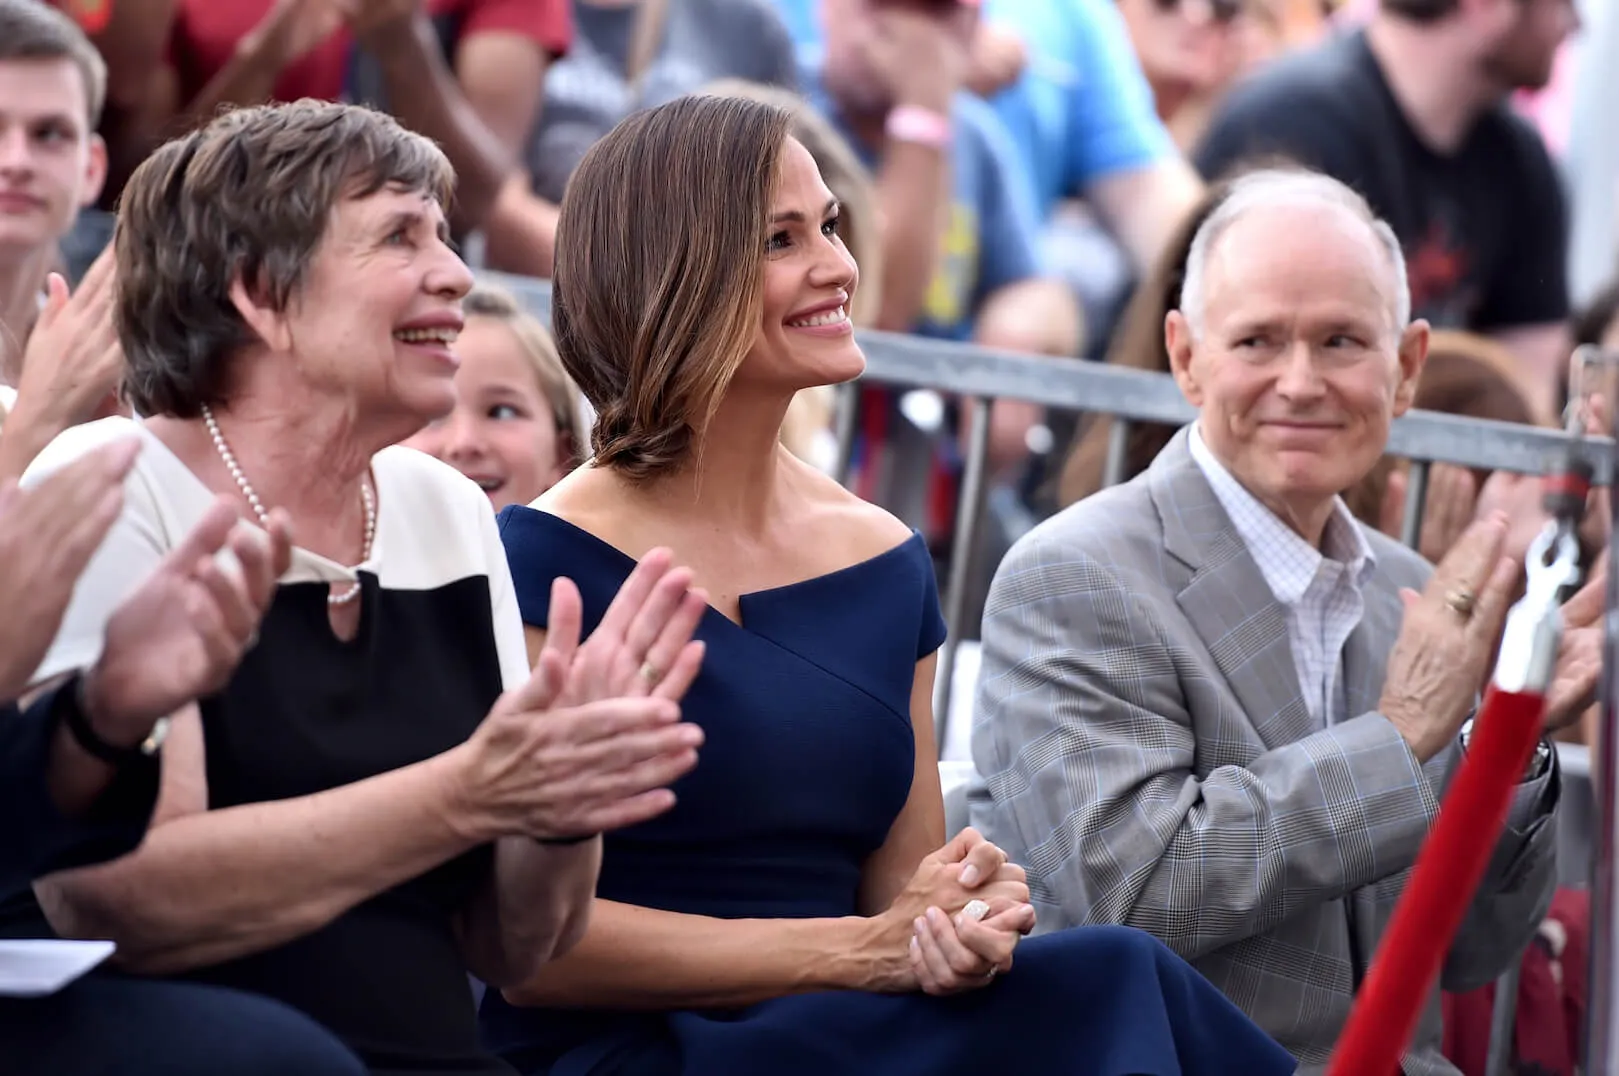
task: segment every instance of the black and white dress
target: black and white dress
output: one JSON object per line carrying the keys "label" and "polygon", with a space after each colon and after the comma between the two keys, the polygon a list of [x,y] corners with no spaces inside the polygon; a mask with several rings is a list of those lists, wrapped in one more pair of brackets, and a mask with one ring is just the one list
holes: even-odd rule
{"label": "black and white dress", "polygon": [[[210,809],[308,795],[362,780],[442,753],[467,739],[504,688],[529,675],[523,633],[507,564],[488,501],[477,486],[434,458],[395,446],[373,457],[378,516],[371,560],[353,570],[298,549],[253,647],[225,691],[201,703]],[[499,1073],[511,1071],[480,1052],[471,993],[452,929],[452,917],[491,868],[492,850],[485,846],[354,907],[320,930],[268,951],[197,971],[190,977],[274,996],[326,1024],[362,1056],[374,1073]],[[70,430],[55,441],[28,472],[29,483],[116,437],[139,436],[144,446],[129,480],[123,515],[84,575],[39,679],[95,662],[109,615],[214,502],[215,495],[165,446],[135,421],[115,417]],[[326,603],[330,587],[357,578],[362,584],[360,625],[354,639],[342,640],[331,630]]]}

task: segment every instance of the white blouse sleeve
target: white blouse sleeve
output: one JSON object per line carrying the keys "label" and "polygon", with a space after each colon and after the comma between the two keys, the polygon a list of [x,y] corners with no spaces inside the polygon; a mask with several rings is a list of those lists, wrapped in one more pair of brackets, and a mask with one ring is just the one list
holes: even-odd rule
{"label": "white blouse sleeve", "polygon": [[504,687],[509,691],[525,683],[531,673],[524,630],[510,570],[493,512],[486,511],[481,522],[481,533],[486,553],[486,560],[492,607],[492,622]]}
{"label": "white blouse sleeve", "polygon": [[[112,614],[154,570],[172,544],[161,517],[158,487],[146,455],[152,450],[147,445],[126,480],[124,509],[79,579],[59,630],[33,680],[37,685],[64,673],[89,667],[99,659],[103,647],[105,627]],[[97,448],[123,437],[140,436],[134,424],[125,419],[108,419],[68,430],[53,441],[28,468],[21,483],[26,487],[38,486],[45,478]]]}

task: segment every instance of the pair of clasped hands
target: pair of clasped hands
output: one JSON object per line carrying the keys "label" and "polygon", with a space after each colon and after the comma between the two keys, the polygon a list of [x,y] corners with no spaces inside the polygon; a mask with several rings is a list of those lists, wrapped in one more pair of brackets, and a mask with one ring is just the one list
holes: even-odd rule
{"label": "pair of clasped hands", "polygon": [[888,910],[872,919],[881,940],[878,949],[889,949],[909,934],[905,962],[881,988],[898,993],[916,989],[935,996],[959,993],[983,987],[1011,968],[1017,942],[1034,929],[1036,918],[1023,868],[1008,861],[1004,852],[968,827],[924,860]]}
{"label": "pair of clasped hands", "polygon": [[[703,732],[681,718],[679,703],[699,672],[705,644],[692,638],[708,604],[688,569],[674,566],[669,550],[658,548],[643,556],[594,630],[581,642],[581,601],[574,583],[562,577],[553,582],[546,639],[529,682],[504,696],[468,744],[471,778],[484,804],[505,804],[509,815],[492,831],[555,838],[581,837],[648,821],[673,807],[676,796],[667,786],[695,766]],[[866,920],[860,946],[874,992],[949,994],[981,987],[1011,968],[1014,945],[1036,924],[1024,871],[970,828],[923,860],[887,910]]]}

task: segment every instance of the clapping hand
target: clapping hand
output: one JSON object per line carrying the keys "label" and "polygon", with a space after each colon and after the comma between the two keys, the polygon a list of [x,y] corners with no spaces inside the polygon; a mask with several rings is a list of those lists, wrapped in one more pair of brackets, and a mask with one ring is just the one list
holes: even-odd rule
{"label": "clapping hand", "polygon": [[105,446],[67,465],[32,489],[21,489],[12,481],[0,486],[0,611],[0,701],[17,699],[29,685],[60,626],[79,578],[122,511],[124,483],[141,445],[131,437]]}
{"label": "clapping hand", "polygon": [[1595,701],[1602,664],[1603,629],[1602,622],[1606,600],[1608,557],[1604,551],[1584,586],[1564,603],[1561,609],[1563,628],[1555,670],[1547,692],[1545,723],[1547,731],[1556,732],[1578,721],[1585,709]]}
{"label": "clapping hand", "polygon": [[672,568],[672,554],[661,547],[646,554],[620,589],[590,637],[581,645],[582,604],[574,583],[560,576],[553,584],[546,645],[538,660],[560,684],[556,705],[567,706],[614,697],[651,695],[661,699],[680,700],[695,678],[703,658],[704,644],[691,638],[707,608],[705,593],[691,588],[692,574],[687,568]]}
{"label": "clapping hand", "polygon": [[476,843],[515,835],[555,841],[582,838],[644,822],[671,809],[676,798],[667,786],[694,767],[703,735],[696,725],[681,723],[678,703],[660,697],[611,697],[566,707],[557,704],[564,671],[556,654],[543,654],[528,682],[502,696],[470,740],[450,754],[459,759],[452,801],[456,818]]}
{"label": "clapping hand", "polygon": [[[1503,513],[1511,522],[1504,548],[1505,555],[1522,561],[1532,543],[1551,519],[1545,507],[1545,481],[1541,476],[1497,470],[1490,475],[1480,490],[1477,502],[1477,518],[1481,519],[1492,513]],[[1587,498],[1586,507],[1578,527],[1579,540],[1584,548],[1604,548],[1607,544],[1612,522],[1610,493],[1606,486],[1594,486]],[[1584,434],[1589,437],[1608,435],[1609,409],[1603,396],[1593,394],[1587,402]]]}
{"label": "clapping hand", "polygon": [[692,576],[687,569],[672,569],[671,553],[659,548],[647,554],[625,582],[589,639],[579,643],[583,609],[577,587],[561,577],[553,584],[546,641],[528,683],[502,697],[468,745],[461,779],[463,812],[482,839],[520,834],[545,839],[582,837],[647,821],[672,808],[676,798],[667,786],[694,767],[703,737],[698,726],[681,722],[678,702],[698,674],[704,644],[691,638],[707,606],[703,594],[690,588]]}
{"label": "clapping hand", "polygon": [[386,43],[389,35],[398,35],[409,31],[424,9],[421,0],[345,0],[347,21],[356,38],[374,47]]}
{"label": "clapping hand", "polygon": [[[1593,487],[1587,501],[1587,509],[1578,528],[1578,533],[1582,546],[1587,549],[1606,549],[1611,538],[1612,522],[1612,503],[1610,487],[1603,485]],[[1605,397],[1599,393],[1588,397],[1585,431],[1587,437],[1609,436],[1612,432],[1610,408]]]}
{"label": "clapping hand", "polygon": [[967,88],[981,97],[991,97],[1015,83],[1028,65],[1028,51],[1019,35],[1012,31],[987,22],[980,22],[975,30],[970,48],[968,68],[965,80]]}
{"label": "clapping hand", "polygon": [[1521,574],[1521,562],[1502,555],[1508,522],[1497,514],[1468,526],[1452,550],[1440,561],[1422,592],[1402,590],[1405,613],[1398,638],[1390,654],[1382,697],[1378,709],[1406,739],[1417,760],[1425,762],[1453,741],[1459,728],[1470,712],[1479,686],[1487,678],[1490,661],[1513,593]]}
{"label": "clapping hand", "polygon": [[125,364],[113,316],[116,280],[114,247],[110,243],[91,264],[76,290],[70,294],[66,281],[54,272],[48,277],[46,302],[25,349],[23,368],[18,388],[19,403],[27,397],[49,402],[67,427],[116,412],[116,390]]}
{"label": "clapping hand", "polygon": [[264,50],[276,70],[281,71],[303,59],[327,41],[352,13],[357,0],[276,0],[274,5],[248,35],[248,39]]}
{"label": "clapping hand", "polygon": [[114,322],[115,262],[110,244],[89,267],[77,290],[71,293],[60,274],[49,275],[45,305],[25,347],[15,406],[6,423],[3,441],[6,450],[0,454],[0,477],[19,477],[38,453],[63,430],[122,410],[116,391],[125,365]]}
{"label": "clapping hand", "polygon": [[963,87],[970,57],[967,44],[958,31],[953,13],[942,15],[922,7],[874,7],[865,26],[855,39],[856,46],[895,104],[921,107],[946,113],[953,94]]}
{"label": "clapping hand", "polygon": [[[291,535],[286,514],[272,510],[268,532],[241,526],[235,508],[222,497],[108,620],[101,659],[87,675],[84,696],[91,719],[108,742],[129,745],[145,739],[155,722],[194,700],[219,690],[233,674],[273,599],[278,581],[291,561]],[[222,564],[216,554],[228,548],[236,564]]]}

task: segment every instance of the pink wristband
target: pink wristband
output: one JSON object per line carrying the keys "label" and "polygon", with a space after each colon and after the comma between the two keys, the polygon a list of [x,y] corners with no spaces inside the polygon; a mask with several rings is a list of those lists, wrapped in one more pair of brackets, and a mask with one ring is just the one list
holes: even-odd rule
{"label": "pink wristband", "polygon": [[952,124],[950,116],[916,106],[902,105],[891,110],[886,118],[885,134],[894,140],[922,145],[937,149],[948,148],[952,139]]}

